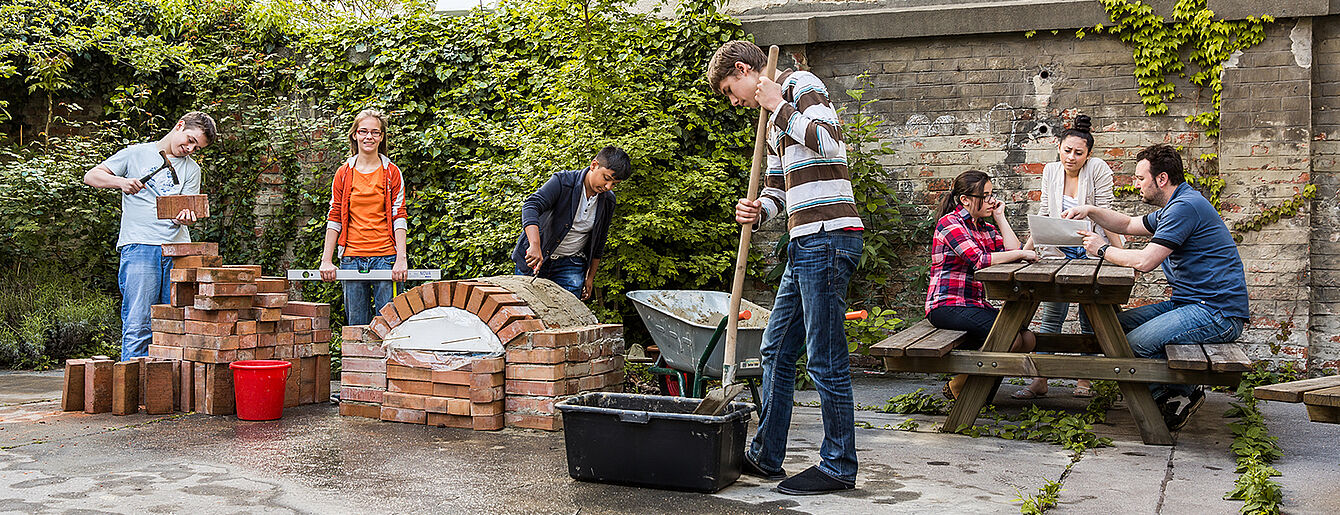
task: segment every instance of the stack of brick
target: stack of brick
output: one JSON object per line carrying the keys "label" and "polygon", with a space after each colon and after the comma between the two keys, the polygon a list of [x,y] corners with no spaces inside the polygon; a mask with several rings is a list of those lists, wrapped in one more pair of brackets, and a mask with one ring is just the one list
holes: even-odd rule
{"label": "stack of brick", "polygon": [[508,426],[548,430],[562,429],[561,413],[554,407],[557,402],[575,394],[594,391],[621,391],[624,378],[624,343],[621,325],[599,325],[595,326],[550,329],[529,333],[526,338],[507,348],[506,357],[505,406]]}
{"label": "stack of brick", "polygon": [[163,244],[163,254],[175,258],[170,274],[171,286],[170,304],[151,306],[153,341],[149,348],[150,358],[178,360],[179,406],[208,414],[230,414],[234,412],[231,362],[240,360],[272,359],[288,361],[291,365],[285,392],[285,407],[329,400],[330,358],[329,305],[288,301],[286,278],[261,277],[260,265],[223,265],[215,243]]}
{"label": "stack of brick", "polygon": [[[506,426],[550,430],[562,429],[561,416],[554,405],[563,398],[588,391],[622,391],[624,346],[621,325],[603,325],[550,329],[514,292],[483,281],[445,281],[421,285],[393,299],[368,326],[346,326],[342,333],[341,414],[403,422],[485,430]],[[398,325],[420,311],[439,306],[460,308],[477,316],[488,325],[506,349],[505,357],[472,360],[468,367],[449,371],[402,365],[391,356],[382,341]]]}

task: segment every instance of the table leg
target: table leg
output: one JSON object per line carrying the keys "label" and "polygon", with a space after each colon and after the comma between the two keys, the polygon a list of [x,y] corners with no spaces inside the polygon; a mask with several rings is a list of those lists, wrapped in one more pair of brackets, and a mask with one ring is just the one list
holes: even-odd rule
{"label": "table leg", "polygon": [[[1174,442],[1159,410],[1146,384],[1119,381],[1118,384],[1141,433],[1144,443],[1152,445],[1172,445]],[[1080,304],[1088,317],[1100,346],[1106,355],[1112,357],[1134,357],[1134,354],[1116,316],[1115,307],[1110,305]]]}
{"label": "table leg", "polygon": [[[990,395],[995,391],[1001,381],[1001,377],[983,376],[970,376],[941,429],[944,432],[956,432],[961,426],[972,426],[982,407],[991,400]],[[1039,302],[1019,301],[1007,301],[998,316],[982,347],[986,351],[1008,352],[1018,332],[1033,316],[1039,306]]]}

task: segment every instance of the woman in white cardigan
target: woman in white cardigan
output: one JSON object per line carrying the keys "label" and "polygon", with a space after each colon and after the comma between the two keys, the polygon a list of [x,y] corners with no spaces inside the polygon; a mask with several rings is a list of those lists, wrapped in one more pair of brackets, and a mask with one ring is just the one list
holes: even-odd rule
{"label": "woman in white cardigan", "polygon": [[[1076,116],[1073,128],[1065,130],[1060,136],[1058,146],[1059,160],[1046,165],[1042,174],[1041,205],[1038,215],[1059,218],[1061,213],[1078,205],[1091,205],[1108,208],[1113,200],[1113,171],[1103,160],[1092,156],[1094,141],[1091,131],[1091,118],[1085,115]],[[1043,307],[1039,333],[1059,333],[1070,309],[1070,303],[1046,302]],[[1065,247],[1039,246],[1035,250],[1040,258],[1057,258],[1088,259],[1083,247]],[[1045,396],[1048,388],[1046,378],[1035,378],[1029,386],[1016,392],[1011,396],[1017,399],[1030,399]],[[1108,234],[1099,226],[1090,221],[1090,229],[1109,243],[1120,248],[1125,244],[1122,235]],[[1077,397],[1092,397],[1091,381],[1080,379],[1073,393]],[[1080,314],[1081,332],[1089,334],[1093,331],[1081,309]],[[1023,249],[1035,249],[1031,235]]]}

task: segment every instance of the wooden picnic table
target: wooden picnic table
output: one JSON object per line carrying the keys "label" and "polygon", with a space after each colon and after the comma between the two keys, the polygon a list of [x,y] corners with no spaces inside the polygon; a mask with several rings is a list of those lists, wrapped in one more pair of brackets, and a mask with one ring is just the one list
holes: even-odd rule
{"label": "wooden picnic table", "polygon": [[[985,352],[1007,352],[1020,329],[1026,328],[1041,302],[1061,302],[1078,303],[1087,315],[1097,340],[1098,349],[1076,348],[1070,352],[1097,352],[1109,359],[1086,355],[1017,355],[1036,372],[1030,375],[1045,377],[1070,377],[1096,379],[1115,379],[1138,426],[1145,444],[1172,445],[1172,438],[1146,384],[1125,380],[1139,373],[1167,372],[1167,365],[1156,360],[1136,359],[1116,316],[1117,307],[1128,302],[1135,280],[1135,270],[1098,260],[1043,259],[1032,263],[1015,262],[991,266],[976,272],[975,278],[983,283],[989,299],[1004,301],[1003,306],[981,350]],[[974,423],[979,412],[1002,380],[998,375],[971,375],[946,420],[945,429],[950,430]]]}

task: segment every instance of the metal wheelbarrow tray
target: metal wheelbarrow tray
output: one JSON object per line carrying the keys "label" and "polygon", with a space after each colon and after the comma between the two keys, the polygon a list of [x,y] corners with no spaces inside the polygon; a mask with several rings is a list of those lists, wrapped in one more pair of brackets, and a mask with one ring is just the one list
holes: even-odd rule
{"label": "metal wheelbarrow tray", "polygon": [[[729,308],[729,293],[695,290],[638,290],[625,294],[633,302],[667,366],[676,370],[691,373],[695,371],[698,360],[708,345],[717,326]],[[740,322],[737,338],[737,358],[741,364],[737,377],[760,377],[762,373],[760,347],[770,311],[746,300],[741,301],[741,310],[750,310],[753,315],[751,319]],[[724,346],[719,344],[714,349],[706,365],[705,376],[721,378]]]}

